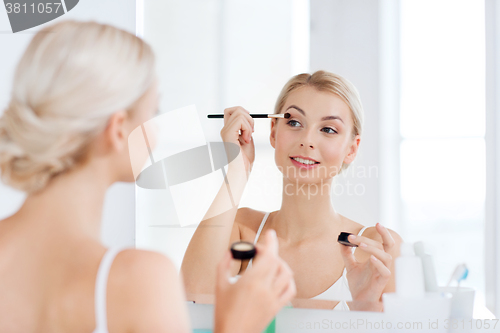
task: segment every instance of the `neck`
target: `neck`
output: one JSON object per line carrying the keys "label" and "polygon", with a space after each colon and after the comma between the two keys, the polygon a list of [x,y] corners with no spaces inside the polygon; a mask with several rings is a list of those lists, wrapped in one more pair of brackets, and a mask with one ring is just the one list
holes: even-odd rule
{"label": "neck", "polygon": [[301,184],[290,180],[284,177],[283,188],[283,199],[281,207],[279,211],[274,218],[274,228],[276,228],[278,234],[291,243],[298,242],[332,232],[337,232],[341,227],[341,217],[335,210],[331,201],[331,188],[332,180],[318,184]]}
{"label": "neck", "polygon": [[103,203],[107,189],[113,182],[105,170],[105,164],[93,161],[64,174],[54,177],[43,190],[29,195],[18,213],[19,220],[33,231],[43,236],[61,239],[74,239],[74,237],[90,239],[100,241],[100,232]]}

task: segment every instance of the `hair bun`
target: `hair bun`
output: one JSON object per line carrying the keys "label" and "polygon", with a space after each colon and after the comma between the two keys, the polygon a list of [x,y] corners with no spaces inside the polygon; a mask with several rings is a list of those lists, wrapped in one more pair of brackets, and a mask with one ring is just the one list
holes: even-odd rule
{"label": "hair bun", "polygon": [[[47,183],[54,175],[71,166],[72,162],[69,158],[62,158],[42,148],[39,144],[33,146],[33,141],[39,140],[40,136],[45,136],[44,141],[50,140],[45,133],[34,130],[26,118],[31,118],[31,125],[33,125],[34,112],[30,108],[11,101],[10,105],[5,111],[4,115],[0,118],[0,174],[3,182],[17,189],[28,192],[33,192],[45,187]],[[42,149],[38,150],[35,154],[30,153],[23,145],[33,148],[35,146]]]}
{"label": "hair bun", "polygon": [[108,25],[95,22],[62,21],[43,29],[34,36],[17,66],[13,84],[12,96],[8,106],[0,120],[0,176],[6,184],[27,192],[39,191],[54,177],[70,170],[86,159],[93,139],[106,127],[107,119],[118,110],[128,109],[148,90],[155,78],[154,55],[149,45],[129,32]]}

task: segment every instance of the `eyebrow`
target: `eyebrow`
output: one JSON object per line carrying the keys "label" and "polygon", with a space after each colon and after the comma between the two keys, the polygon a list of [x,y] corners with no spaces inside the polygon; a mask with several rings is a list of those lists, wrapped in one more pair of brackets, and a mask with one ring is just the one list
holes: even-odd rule
{"label": "eyebrow", "polygon": [[[328,116],[321,118],[322,121],[329,120],[339,120],[343,123],[344,123],[342,119],[338,116],[330,115],[332,116]],[[295,105],[292,105],[287,108],[287,110],[288,110],[292,108],[295,109],[305,116],[305,112],[300,108]]]}

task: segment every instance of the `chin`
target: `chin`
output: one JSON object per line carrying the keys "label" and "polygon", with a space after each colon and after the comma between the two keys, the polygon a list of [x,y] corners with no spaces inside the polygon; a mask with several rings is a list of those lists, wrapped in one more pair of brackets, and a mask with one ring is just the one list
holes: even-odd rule
{"label": "chin", "polygon": [[287,178],[288,182],[290,182],[299,185],[310,185],[314,184],[319,185],[324,185],[329,184],[332,182],[332,178],[328,178],[308,177],[296,177],[287,175],[283,175]]}
{"label": "chin", "polygon": [[278,166],[281,172],[288,183],[292,183],[298,185],[310,185],[314,184],[321,185],[328,184],[332,182],[333,177],[329,176],[326,172],[320,174],[318,170],[311,169],[309,170],[292,167],[282,167]]}

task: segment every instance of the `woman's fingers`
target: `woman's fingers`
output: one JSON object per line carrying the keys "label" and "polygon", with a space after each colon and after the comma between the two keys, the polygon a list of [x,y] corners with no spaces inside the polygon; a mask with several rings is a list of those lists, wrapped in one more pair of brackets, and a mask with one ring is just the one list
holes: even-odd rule
{"label": "woman's fingers", "polygon": [[378,222],[375,227],[376,230],[380,235],[382,239],[382,243],[367,237],[354,235],[350,235],[348,238],[349,242],[350,242],[359,246],[360,243],[364,243],[368,245],[378,247],[376,248],[384,249],[386,252],[392,249],[395,245],[395,241],[388,229],[383,226]]}
{"label": "woman's fingers", "polygon": [[394,247],[395,243],[395,241],[388,229],[383,226],[379,223],[376,224],[376,229],[377,231],[381,236],[383,240],[383,246],[385,251],[389,251],[390,250]]}
{"label": "woman's fingers", "polygon": [[257,290],[265,290],[268,295],[272,295],[274,301],[277,307],[276,311],[288,303],[296,294],[296,288],[292,271],[286,263],[279,256],[279,245],[275,231],[271,229],[267,231],[264,235],[262,243],[256,244],[257,252],[252,268],[248,270],[242,278],[251,281],[257,282],[262,286]]}
{"label": "woman's fingers", "polygon": [[248,111],[243,108],[239,106],[235,107],[233,107],[225,109],[224,112],[224,124],[226,125],[234,116],[239,115],[243,115],[248,121],[252,130],[254,127],[254,122],[253,118],[249,115],[249,111]]}
{"label": "woman's fingers", "polygon": [[229,131],[232,132],[237,132],[247,130],[251,134],[253,131],[253,126],[251,120],[253,120],[250,116],[244,113],[240,112],[237,114],[235,114],[230,117],[225,125],[224,124],[223,130]]}
{"label": "woman's fingers", "polygon": [[279,253],[279,245],[276,232],[274,229],[269,229],[265,234],[265,244],[268,249],[277,257]]}
{"label": "woman's fingers", "polygon": [[279,249],[279,245],[276,233],[274,229],[268,229],[264,234],[263,241],[264,242],[255,244],[257,250],[257,254],[262,253],[268,253],[272,254],[275,258],[278,258]]}
{"label": "woman's fingers", "polygon": [[367,237],[354,235],[349,235],[348,239],[350,243],[354,244],[359,246],[360,243],[365,243],[365,244],[377,247],[381,249],[383,249],[383,244],[378,241],[372,239]]}
{"label": "woman's fingers", "polygon": [[257,278],[265,280],[268,283],[273,283],[276,274],[279,268],[280,259],[278,253],[278,242],[275,231],[271,229],[266,232],[264,236],[264,242],[261,244],[256,244],[257,254],[254,260],[254,263],[251,270],[252,274],[255,274]]}
{"label": "woman's fingers", "polygon": [[391,272],[389,268],[383,263],[374,256],[372,254],[370,257],[370,260],[372,264],[376,269],[379,273],[380,275],[386,279],[390,278],[391,274]]}
{"label": "woman's fingers", "polygon": [[233,114],[234,113],[237,111],[245,112],[249,114],[249,112],[242,107],[241,106],[238,106],[234,107],[226,108],[224,111],[224,125],[228,121]]}
{"label": "woman's fingers", "polygon": [[[244,124],[246,125],[244,129],[242,129],[242,131],[241,135],[244,139],[247,144],[249,144],[252,140],[252,136],[253,130],[254,132],[253,126],[247,118],[244,119]],[[252,119],[251,116],[250,119]]]}
{"label": "woman's fingers", "polygon": [[349,270],[355,266],[358,263],[353,254],[351,247],[343,245],[340,245],[340,252],[345,266],[347,270]]}
{"label": "woman's fingers", "polygon": [[392,256],[384,251],[374,246],[371,246],[364,243],[360,243],[359,248],[363,251],[373,255],[374,256],[384,264],[388,267],[390,267],[392,262]]}
{"label": "woman's fingers", "polygon": [[240,111],[238,110],[233,113],[227,120],[221,132],[221,136],[226,140],[230,141],[239,140],[242,138],[245,143],[250,143],[252,139],[253,127],[253,119],[244,111]]}
{"label": "woman's fingers", "polygon": [[239,123],[239,129],[241,133],[240,132],[240,137],[242,137],[246,143],[250,143],[252,134],[254,132],[254,128],[253,119],[249,115],[244,112],[234,115],[235,119],[235,121]]}
{"label": "woman's fingers", "polygon": [[278,296],[282,294],[288,287],[290,283],[290,281],[293,281],[293,273],[286,263],[285,262],[281,260],[280,268],[279,269],[275,278],[272,288],[276,293]]}
{"label": "woman's fingers", "polygon": [[279,294],[279,301],[278,299],[279,304],[279,308],[281,308],[284,306],[295,297],[296,293],[296,287],[295,283],[293,279],[291,279],[286,288],[280,296]]}

